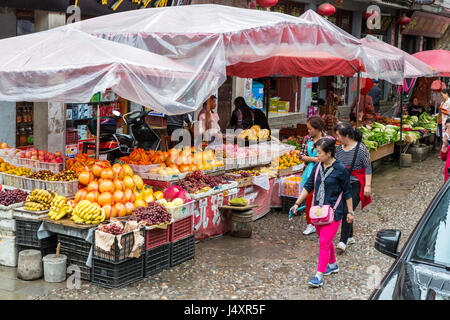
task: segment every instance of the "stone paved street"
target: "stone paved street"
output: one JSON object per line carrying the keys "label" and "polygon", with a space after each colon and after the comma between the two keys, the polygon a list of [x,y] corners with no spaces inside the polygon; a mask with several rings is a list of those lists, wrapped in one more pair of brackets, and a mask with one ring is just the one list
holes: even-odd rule
{"label": "stone paved street", "polygon": [[[375,171],[373,183],[373,202],[362,215],[360,210],[356,216],[355,229],[356,244],[352,245],[343,256],[338,256],[340,272],[325,278],[324,287],[317,289],[308,288],[307,281],[315,274],[318,252],[318,243],[316,233],[305,237],[302,232],[306,226],[304,216],[295,218],[293,222],[289,222],[287,215],[274,211],[254,223],[254,231],[251,239],[241,239],[225,236],[197,243],[195,259],[122,289],[112,290],[102,288],[83,282],[80,290],[70,290],[59,285],[52,291],[43,291],[41,296],[34,296],[35,299],[210,299],[367,299],[372,291],[367,285],[372,270],[379,270],[379,277],[383,276],[394,260],[376,251],[373,246],[376,232],[383,228],[395,228],[402,231],[401,248],[418,220],[443,182],[443,164],[436,153],[421,163],[413,163],[413,167],[399,169],[397,164],[385,164]],[[5,298],[6,291],[0,291],[0,298]]]}

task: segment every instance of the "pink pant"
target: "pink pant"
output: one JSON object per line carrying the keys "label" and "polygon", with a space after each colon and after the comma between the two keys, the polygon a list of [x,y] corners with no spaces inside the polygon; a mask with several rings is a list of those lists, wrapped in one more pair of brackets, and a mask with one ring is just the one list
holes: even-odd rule
{"label": "pink pant", "polygon": [[336,262],[335,249],[333,242],[333,240],[339,228],[341,220],[337,221],[333,220],[332,224],[324,225],[315,225],[316,230],[319,237],[319,244],[320,248],[319,251],[318,266],[317,271],[320,272],[325,273],[327,268],[327,264],[332,264]]}

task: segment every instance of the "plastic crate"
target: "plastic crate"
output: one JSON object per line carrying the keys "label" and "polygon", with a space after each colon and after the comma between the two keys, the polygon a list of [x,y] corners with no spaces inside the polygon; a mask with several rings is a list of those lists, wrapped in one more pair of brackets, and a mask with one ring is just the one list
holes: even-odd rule
{"label": "plastic crate", "polygon": [[45,187],[46,190],[55,192],[59,195],[67,197],[71,197],[75,195],[78,190],[78,180],[74,180],[72,181],[47,181],[45,182],[46,188]]}
{"label": "plastic crate", "polygon": [[85,255],[89,255],[91,247],[90,243],[81,238],[66,235],[62,234],[58,234],[58,242],[61,243],[61,250],[69,251],[80,254]]}
{"label": "plastic crate", "polygon": [[102,287],[111,288],[120,288],[138,281],[143,278],[144,266],[144,256],[139,257],[141,258],[128,260],[118,264],[114,264],[93,258],[92,277],[92,283]]}
{"label": "plastic crate", "polygon": [[91,281],[92,275],[91,277],[92,269],[93,268],[89,268],[86,264],[89,255],[83,254],[78,253],[71,250],[67,250],[61,249],[61,254],[63,254],[67,256],[67,262],[66,266],[68,267],[71,265],[75,265],[79,267],[80,271],[80,277],[82,280]]}
{"label": "plastic crate", "polygon": [[40,189],[47,190],[46,181],[42,180],[35,179],[23,177],[23,188],[31,191],[35,189]]}
{"label": "plastic crate", "polygon": [[66,145],[78,144],[78,130],[74,129],[67,129],[66,132]]}
{"label": "plastic crate", "polygon": [[195,238],[194,234],[189,236],[175,242],[171,242],[171,253],[170,266],[172,267],[194,258],[195,254]]}
{"label": "plastic crate", "polygon": [[23,177],[4,173],[3,176],[3,185],[21,189],[24,189],[23,184]]}
{"label": "plastic crate", "polygon": [[146,277],[154,275],[169,268],[170,268],[170,259],[171,253],[170,255],[171,246],[170,244],[166,244],[154,248],[150,250],[146,251],[145,255],[144,272],[144,277]]}
{"label": "plastic crate", "polygon": [[172,223],[169,227],[169,234],[170,234],[169,238],[170,242],[173,242],[186,237],[187,236],[191,235],[194,233],[193,226],[193,217],[192,215],[176,221]]}
{"label": "plastic crate", "polygon": [[173,208],[166,208],[168,211],[172,216],[172,217],[175,221],[190,216],[194,214],[195,201],[192,201]]}
{"label": "plastic crate", "polygon": [[36,166],[36,169],[37,171],[42,170],[48,170],[54,173],[58,173],[62,171],[63,169],[63,164],[61,163],[52,163],[42,162],[38,162]]}
{"label": "plastic crate", "polygon": [[42,248],[38,248],[29,246],[17,245],[17,254],[24,250],[28,250],[32,249],[33,250],[37,250],[41,251],[41,254],[42,258],[49,254],[55,254],[56,252],[56,243],[55,246],[53,246]]}
{"label": "plastic crate", "polygon": [[43,221],[32,221],[17,219],[16,217],[16,244],[19,245],[28,246],[36,248],[43,248],[52,247],[52,246],[56,247],[56,235],[51,236],[40,240],[38,239],[37,232],[42,222]]}
{"label": "plastic crate", "polygon": [[279,183],[280,189],[280,196],[291,197],[293,197],[298,198],[302,190],[301,185],[300,187],[301,182],[290,181],[286,179],[292,177],[293,176],[289,176],[291,177],[287,177],[282,178],[280,184]]}
{"label": "plastic crate", "polygon": [[295,202],[296,202],[297,198],[293,197],[289,197],[283,196],[281,197],[282,201],[282,213],[289,214],[289,211],[292,206],[294,206]]}
{"label": "plastic crate", "polygon": [[31,169],[33,171],[35,171],[37,167],[37,165],[39,161],[37,160],[28,159],[24,158],[17,158],[16,160],[17,166],[24,167]]}
{"label": "plastic crate", "polygon": [[149,250],[158,246],[169,243],[170,241],[170,233],[169,231],[170,227],[169,225],[166,229],[156,228],[151,229],[147,229],[145,232],[145,250]]}
{"label": "plastic crate", "polygon": [[[96,230],[94,233],[94,244],[93,255],[96,259],[113,263],[119,263],[131,259],[136,259],[134,258],[128,258],[128,257],[132,250],[134,245],[134,232],[131,232],[121,235],[121,244],[122,248],[119,249],[117,236],[116,238],[110,252],[106,252],[95,245],[95,236]],[[141,234],[144,238],[145,234],[145,227],[139,229]],[[144,248],[144,243],[140,248],[141,250],[140,254],[141,256],[145,253]]]}

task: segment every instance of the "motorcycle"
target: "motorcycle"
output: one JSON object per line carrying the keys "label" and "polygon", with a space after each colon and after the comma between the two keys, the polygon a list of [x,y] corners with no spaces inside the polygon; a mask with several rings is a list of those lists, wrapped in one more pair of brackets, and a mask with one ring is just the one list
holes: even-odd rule
{"label": "motorcycle", "polygon": [[[140,111],[135,111],[122,115],[117,111],[113,111],[114,116],[110,117],[100,117],[99,153],[100,159],[105,159],[114,163],[122,157],[127,156],[137,147],[146,150],[152,149],[156,150],[159,146],[161,142],[160,138],[145,121],[145,117],[148,113],[144,108]],[[117,121],[121,116],[124,122],[120,127],[121,128],[127,125],[131,127],[131,135],[116,133],[117,125]],[[83,154],[90,150],[95,150],[95,143],[89,142],[83,143]],[[88,125],[89,132],[96,136],[96,119],[92,119]]]}

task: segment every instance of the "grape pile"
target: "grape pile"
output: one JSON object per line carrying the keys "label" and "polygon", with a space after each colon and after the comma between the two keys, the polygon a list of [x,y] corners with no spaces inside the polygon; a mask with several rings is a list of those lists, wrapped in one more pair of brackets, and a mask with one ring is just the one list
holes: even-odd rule
{"label": "grape pile", "polygon": [[124,229],[117,224],[115,223],[109,223],[111,224],[105,225],[99,228],[100,231],[114,235],[119,235],[124,234]]}
{"label": "grape pile", "polygon": [[132,214],[129,218],[130,221],[134,221],[141,222],[141,221],[150,226],[153,225],[157,225],[162,223],[166,223],[171,221],[172,217],[165,207],[161,203],[155,202],[150,202],[147,207],[138,207],[133,210]]}
{"label": "grape pile", "polygon": [[0,191],[0,204],[4,206],[8,206],[17,203],[23,202],[27,199],[28,193],[24,191],[19,189],[14,189],[16,190],[12,190]]}
{"label": "grape pile", "polygon": [[209,187],[213,188],[222,184],[223,184],[223,180],[222,176],[211,176],[205,175],[202,171],[198,170],[188,174],[184,180],[180,180],[177,184],[185,190],[190,193],[194,193],[205,188],[205,187]]}

